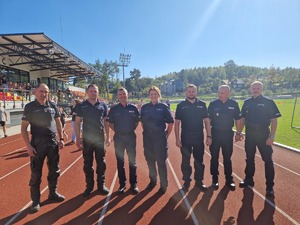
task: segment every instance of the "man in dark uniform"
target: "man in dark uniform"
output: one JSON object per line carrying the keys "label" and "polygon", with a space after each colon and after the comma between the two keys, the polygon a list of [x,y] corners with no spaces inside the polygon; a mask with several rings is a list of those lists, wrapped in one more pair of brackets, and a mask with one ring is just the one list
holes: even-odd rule
{"label": "man in dark uniform", "polygon": [[[59,147],[63,149],[64,143],[63,134],[60,119],[60,115],[57,107],[55,103],[48,101],[49,88],[46,84],[42,83],[36,87],[35,92],[36,100],[27,104],[24,109],[23,118],[22,116],[21,132],[27,148],[27,152],[30,157],[31,172],[30,187],[31,198],[33,202],[31,208],[34,213],[40,209],[40,186],[42,174],[42,169],[45,158],[47,157],[48,173],[48,180],[49,194],[48,199],[59,202],[64,200],[64,196],[57,193],[57,180],[60,174],[59,161]],[[31,126],[31,133],[32,137],[30,142],[27,129],[30,124]],[[56,135],[56,131],[58,131],[58,135],[60,139],[59,144]]]}
{"label": "man in dark uniform", "polygon": [[[206,145],[211,145],[212,140],[210,122],[206,105],[206,103],[196,98],[197,91],[197,87],[193,84],[189,84],[186,88],[186,100],[181,102],[177,106],[175,116],[175,128],[176,146],[181,149],[182,156],[181,171],[182,169],[184,183],[181,190],[188,191],[191,180],[192,168],[190,165],[190,161],[191,155],[193,152],[194,162],[194,166],[195,174],[194,172],[195,185],[204,191],[208,188],[203,184],[204,172],[203,155],[204,157],[204,142],[203,123],[204,121],[207,136],[206,141]],[[180,124],[181,126],[181,139],[180,136]]]}
{"label": "man in dark uniform", "polygon": [[115,152],[117,160],[117,164],[119,181],[120,186],[118,190],[120,194],[124,192],[126,188],[126,177],[124,165],[124,152],[126,148],[128,156],[129,162],[130,182],[133,193],[137,194],[139,190],[137,186],[137,176],[136,172],[137,168],[136,163],[136,137],[135,130],[138,124],[139,120],[139,113],[137,108],[132,104],[128,104],[128,91],[124,88],[119,88],[117,94],[118,99],[119,103],[110,109],[108,116],[108,121],[110,124],[110,128],[115,131],[114,138],[114,142]]}
{"label": "man in dark uniform", "polygon": [[[97,165],[96,171],[97,175],[97,180],[98,190],[100,194],[108,194],[109,192],[108,188],[105,185],[105,172],[106,168],[105,155],[105,144],[108,145],[110,144],[109,133],[109,124],[105,121],[105,117],[107,117],[108,109],[105,103],[101,102],[97,99],[99,92],[98,86],[94,84],[90,84],[87,89],[88,99],[83,102],[78,104],[76,108],[77,112],[75,123],[76,143],[77,147],[79,148],[83,147],[84,171],[86,179],[86,188],[83,194],[85,197],[89,196],[92,191],[94,187],[94,178],[93,159],[95,153],[95,157]],[[82,118],[82,128],[83,132],[81,141],[80,134],[81,120]]]}
{"label": "man in dark uniform", "polygon": [[168,145],[167,140],[172,130],[173,126],[174,120],[171,113],[169,108],[164,104],[158,101],[161,97],[161,93],[158,87],[154,86],[149,89],[148,94],[150,102],[142,106],[141,113],[141,120],[143,127],[143,135],[144,155],[148,165],[150,182],[147,187],[148,190],[152,190],[156,186],[157,182],[157,174],[156,165],[157,163],[159,178],[160,176],[160,188],[158,192],[163,195],[166,191],[168,186],[167,167],[166,162],[168,155]]}
{"label": "man in dark uniform", "polygon": [[249,185],[249,186],[253,187],[254,185],[253,177],[255,172],[255,160],[256,146],[259,149],[262,159],[265,163],[266,191],[266,195],[270,197],[274,197],[274,192],[273,188],[274,184],[274,167],[272,157],[273,150],[272,147],[277,127],[277,118],[281,116],[281,115],[274,101],[263,96],[261,94],[263,90],[263,85],[260,81],[256,81],[251,84],[250,90],[252,97],[244,101],[244,103],[241,112],[242,118],[241,123],[241,127],[246,126],[246,135],[245,144],[246,158],[245,179],[240,183],[240,187],[244,188]]}
{"label": "man in dark uniform", "polygon": [[208,109],[209,117],[211,121],[212,133],[212,144],[210,145],[211,159],[210,172],[212,176],[212,186],[217,190],[219,186],[218,179],[219,172],[218,170],[219,160],[219,156],[220,148],[222,148],[223,161],[224,167],[224,171],[226,179],[226,184],[231,190],[235,190],[235,184],[233,180],[232,171],[232,165],[231,158],[233,150],[233,139],[234,133],[232,130],[235,120],[237,132],[235,136],[239,136],[241,132],[240,123],[240,109],[237,102],[229,98],[230,94],[230,87],[227,85],[221,85],[218,90],[218,98],[210,103]]}

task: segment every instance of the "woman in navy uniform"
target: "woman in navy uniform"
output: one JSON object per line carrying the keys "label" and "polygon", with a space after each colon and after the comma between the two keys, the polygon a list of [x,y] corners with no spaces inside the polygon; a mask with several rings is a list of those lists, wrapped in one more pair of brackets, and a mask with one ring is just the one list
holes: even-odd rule
{"label": "woman in navy uniform", "polygon": [[255,171],[255,159],[256,147],[257,147],[265,164],[266,190],[266,195],[270,197],[274,197],[274,192],[273,188],[274,184],[274,166],[272,158],[273,149],[272,148],[277,127],[277,118],[281,116],[281,115],[274,101],[270,99],[265,97],[261,94],[263,90],[263,85],[260,81],[256,81],[251,84],[250,90],[252,97],[244,101],[241,112],[242,119],[241,122],[241,127],[246,126],[246,133],[245,144],[246,158],[245,179],[240,183],[240,187],[243,188],[249,186],[254,186],[254,182],[253,178]]}
{"label": "woman in navy uniform", "polygon": [[[30,157],[31,178],[29,183],[32,202],[31,210],[36,213],[40,208],[40,186],[42,174],[42,169],[46,156],[47,158],[47,163],[49,172],[47,177],[48,181],[49,193],[48,199],[55,201],[63,201],[65,197],[57,193],[57,181],[60,174],[59,161],[59,147],[63,148],[64,144],[63,133],[61,124],[59,111],[55,103],[48,101],[49,88],[46,84],[40,83],[35,89],[36,100],[27,104],[24,109],[23,118],[22,116],[21,132],[27,148],[27,152]],[[32,137],[30,142],[27,129],[30,124]],[[59,144],[56,135],[56,131],[58,131],[58,135],[60,139]]]}
{"label": "woman in navy uniform", "polygon": [[[143,127],[143,134],[144,154],[148,165],[150,182],[147,187],[148,190],[152,190],[157,183],[157,176],[156,163],[157,163],[160,180],[160,186],[159,193],[164,194],[166,191],[168,186],[167,171],[167,167],[166,162],[168,155],[168,147],[167,140],[172,130],[174,120],[171,114],[170,110],[167,105],[159,102],[161,95],[159,88],[153,85],[148,92],[150,102],[142,106],[141,111],[141,120]],[[165,126],[167,122],[168,126]]]}

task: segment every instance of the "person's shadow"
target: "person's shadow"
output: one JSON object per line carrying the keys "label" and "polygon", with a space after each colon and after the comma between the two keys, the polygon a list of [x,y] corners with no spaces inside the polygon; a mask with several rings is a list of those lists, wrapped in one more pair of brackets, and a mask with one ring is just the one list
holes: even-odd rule
{"label": "person's shadow", "polygon": [[[194,211],[199,221],[199,224],[208,225],[220,225],[221,223],[224,212],[225,205],[225,201],[227,197],[230,190],[227,186],[224,186],[219,192],[216,198],[209,208],[210,203],[212,195],[213,195],[214,191],[213,187],[209,187],[207,191],[206,191],[196,207],[195,207]],[[230,224],[227,222],[232,221],[232,217],[230,217],[225,223]]]}
{"label": "person's shadow", "polygon": [[[143,200],[146,196],[146,195],[150,194],[149,190],[143,190],[132,198],[125,204],[120,206],[120,207],[113,210],[113,208],[117,205],[116,202],[110,202],[108,211],[111,213],[106,213],[104,220],[106,224],[121,225],[132,225],[137,224],[144,215],[155,203],[162,195],[158,193],[153,194],[153,195],[143,202],[141,205],[137,206],[137,204]],[[88,224],[86,223],[81,223],[84,224]]]}
{"label": "person's shadow", "polygon": [[254,215],[253,204],[254,194],[253,190],[249,188],[245,188],[243,191],[244,196],[243,197],[242,201],[242,205],[238,213],[237,224],[238,225],[272,225],[274,224],[274,220],[273,218],[275,210],[275,203],[273,198],[271,198],[267,200],[265,200],[264,208],[261,212],[256,219],[254,219]]}

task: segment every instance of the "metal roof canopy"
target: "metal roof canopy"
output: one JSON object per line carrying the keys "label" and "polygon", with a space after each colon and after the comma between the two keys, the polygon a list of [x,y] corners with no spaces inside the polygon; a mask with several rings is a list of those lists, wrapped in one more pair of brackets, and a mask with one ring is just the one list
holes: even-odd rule
{"label": "metal roof canopy", "polygon": [[50,71],[50,77],[57,77],[65,80],[71,77],[77,76],[75,77],[83,78],[86,76],[93,76],[95,75],[100,76],[100,72],[93,67],[87,64],[65,49],[48,37],[42,33],[22,33],[18,34],[0,34],[0,56],[4,57],[8,57],[9,66],[25,65],[29,65],[31,71],[37,71],[49,69]]}

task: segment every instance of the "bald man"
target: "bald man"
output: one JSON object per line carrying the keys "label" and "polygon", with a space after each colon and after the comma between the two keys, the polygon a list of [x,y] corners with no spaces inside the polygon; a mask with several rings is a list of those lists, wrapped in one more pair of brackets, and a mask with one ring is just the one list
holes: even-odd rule
{"label": "bald man", "polygon": [[222,149],[223,160],[225,177],[226,179],[226,184],[231,190],[235,190],[235,184],[233,180],[232,171],[232,165],[231,158],[233,150],[233,139],[234,133],[232,129],[235,122],[237,131],[236,134],[236,140],[241,140],[240,135],[241,135],[240,118],[240,110],[237,102],[229,97],[230,95],[230,87],[227,85],[221,85],[218,90],[218,99],[211,101],[208,108],[209,117],[211,121],[212,133],[212,144],[210,145],[211,159],[211,163],[210,170],[212,177],[212,184],[213,188],[218,189],[219,185],[218,180],[219,171],[218,170],[219,161],[218,163],[220,149]]}
{"label": "bald man", "polygon": [[245,178],[240,184],[241,189],[249,186],[254,187],[254,181],[253,179],[255,171],[255,159],[256,147],[257,147],[265,164],[266,190],[266,195],[269,197],[274,197],[274,192],[273,188],[274,184],[274,166],[272,156],[273,151],[272,146],[277,128],[277,118],[281,116],[281,115],[274,101],[262,95],[263,87],[263,83],[256,81],[251,84],[250,90],[252,97],[244,101],[244,103],[241,112],[242,119],[241,120],[241,127],[246,127],[245,131],[246,135],[245,142],[246,159]]}

